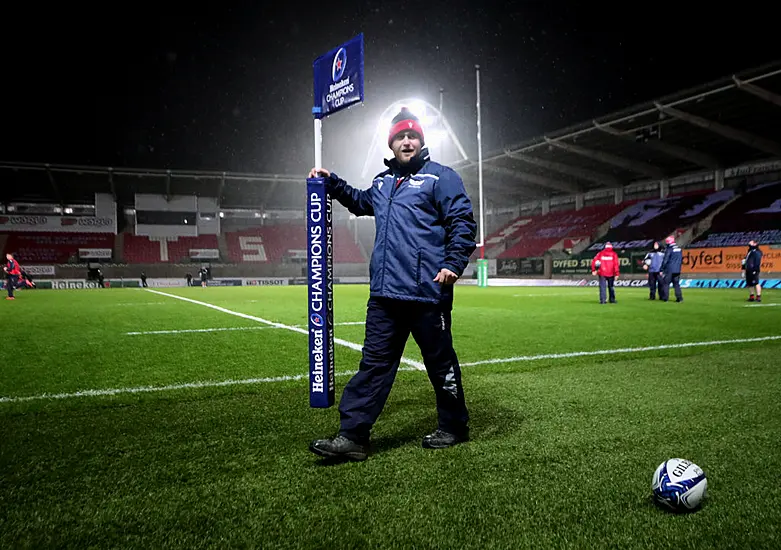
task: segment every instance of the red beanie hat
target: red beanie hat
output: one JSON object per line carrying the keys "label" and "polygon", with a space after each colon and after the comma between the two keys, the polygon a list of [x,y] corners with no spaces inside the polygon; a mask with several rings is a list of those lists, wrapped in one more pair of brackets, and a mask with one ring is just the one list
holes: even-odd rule
{"label": "red beanie hat", "polygon": [[415,131],[420,137],[421,145],[425,145],[424,134],[418,118],[409,111],[407,107],[402,107],[399,113],[392,120],[388,138],[388,146],[390,147],[395,137],[400,133],[406,131]]}

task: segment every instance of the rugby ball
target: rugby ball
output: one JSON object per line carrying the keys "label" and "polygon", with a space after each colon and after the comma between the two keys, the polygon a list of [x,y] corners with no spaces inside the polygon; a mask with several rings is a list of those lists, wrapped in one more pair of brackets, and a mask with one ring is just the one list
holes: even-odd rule
{"label": "rugby ball", "polygon": [[601,261],[600,260],[596,260],[594,265],[596,269],[599,269],[601,265]]}
{"label": "rugby ball", "polygon": [[644,263],[646,266],[650,266],[652,262],[652,260],[650,259],[646,259],[645,258]]}
{"label": "rugby ball", "polygon": [[659,465],[653,476],[651,486],[654,498],[657,503],[675,512],[683,512],[694,511],[700,507],[705,497],[707,486],[707,479],[703,470],[691,461],[678,458],[672,458]]}

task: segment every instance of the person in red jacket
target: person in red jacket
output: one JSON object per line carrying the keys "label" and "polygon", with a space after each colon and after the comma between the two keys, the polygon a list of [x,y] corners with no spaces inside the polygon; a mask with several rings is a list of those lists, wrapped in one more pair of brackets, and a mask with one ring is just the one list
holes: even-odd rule
{"label": "person in red jacket", "polygon": [[7,253],[6,256],[7,261],[3,271],[6,273],[6,286],[8,294],[7,300],[14,300],[14,290],[21,272],[19,265],[13,257],[12,253]]}
{"label": "person in red jacket", "polygon": [[619,266],[620,260],[611,243],[607,242],[603,250],[598,253],[592,261],[591,265],[592,275],[599,275],[599,286],[600,304],[606,303],[606,288],[609,294],[609,299],[610,303],[616,303],[614,287],[614,283],[620,274]]}

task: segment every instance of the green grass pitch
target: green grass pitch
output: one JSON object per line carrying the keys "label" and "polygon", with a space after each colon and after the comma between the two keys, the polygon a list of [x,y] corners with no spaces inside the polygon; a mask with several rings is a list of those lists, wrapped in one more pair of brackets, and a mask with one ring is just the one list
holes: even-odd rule
{"label": "green grass pitch", "polygon": [[[748,307],[745,290],[685,290],[685,303],[649,302],[645,290],[620,288],[616,305],[599,305],[596,288],[457,288],[453,330],[472,421],[472,442],[443,451],[422,450],[419,440],[436,426],[433,392],[425,375],[411,367],[399,373],[391,398],[373,433],[373,452],[367,462],[325,466],[307,450],[310,439],[336,434],[339,411],[309,409],[307,389],[307,338],[303,334],[165,295],[177,295],[285,325],[303,326],[306,321],[306,288],[192,288],[151,291],[128,289],[20,292],[16,301],[0,303],[4,334],[0,372],[0,547],[5,548],[593,548],[781,548],[781,324],[780,294],[766,291],[762,307]],[[672,515],[652,506],[650,478],[663,459],[685,457],[705,469],[710,485],[704,508],[694,514]],[[368,287],[342,286],[335,289],[337,337],[360,345]],[[337,396],[359,362],[359,351],[336,346]],[[404,357],[422,360],[411,338]]]}

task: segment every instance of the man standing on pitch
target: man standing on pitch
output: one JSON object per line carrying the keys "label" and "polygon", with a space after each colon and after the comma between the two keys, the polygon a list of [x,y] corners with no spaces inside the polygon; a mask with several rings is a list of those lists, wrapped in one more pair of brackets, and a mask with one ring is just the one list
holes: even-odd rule
{"label": "man standing on pitch", "polygon": [[6,264],[4,267],[4,271],[6,275],[7,300],[14,300],[14,290],[21,272],[19,265],[16,261],[11,253],[6,253]]}
{"label": "man standing on pitch", "polygon": [[369,189],[361,190],[351,187],[336,175],[320,167],[313,168],[308,177],[324,177],[329,194],[356,216],[375,216],[376,236],[370,264],[370,296],[367,308],[365,340],[359,370],[344,388],[340,403],[341,426],[337,437],[312,441],[309,450],[323,457],[362,460],[367,458],[370,432],[386,403],[410,333],[420,348],[429,378],[434,387],[438,417],[438,429],[423,438],[422,447],[433,449],[445,448],[468,440],[468,420],[458,360],[452,344],[451,319],[454,284],[462,274],[475,247],[476,226],[470,201],[460,177],[451,169],[430,160],[419,120],[403,107],[392,123],[387,141],[395,157],[385,161],[388,169],[376,176]]}
{"label": "man standing on pitch", "polygon": [[680,274],[682,270],[682,249],[676,244],[674,236],[670,235],[665,240],[666,246],[661,267],[661,274],[663,277],[663,283],[660,289],[660,299],[666,303],[669,298],[669,287],[672,282],[676,298],[676,302],[683,302],[683,297],[680,285]]}
{"label": "man standing on pitch", "polygon": [[607,242],[603,250],[598,253],[593,259],[591,265],[592,275],[599,275],[599,296],[601,304],[605,304],[608,293],[610,303],[616,303],[614,283],[620,274],[620,260],[611,243]]}
{"label": "man standing on pitch", "polygon": [[746,256],[742,262],[745,275],[746,286],[749,290],[750,294],[748,302],[761,302],[761,295],[760,272],[763,253],[759,248],[758,244],[754,239],[749,242],[749,248]]}
{"label": "man standing on pitch", "polygon": [[643,263],[643,269],[648,272],[648,280],[650,293],[649,300],[655,300],[658,286],[659,289],[660,300],[662,296],[661,286],[664,284],[660,274],[662,262],[665,254],[661,251],[659,242],[654,241],[652,250],[645,256]]}

